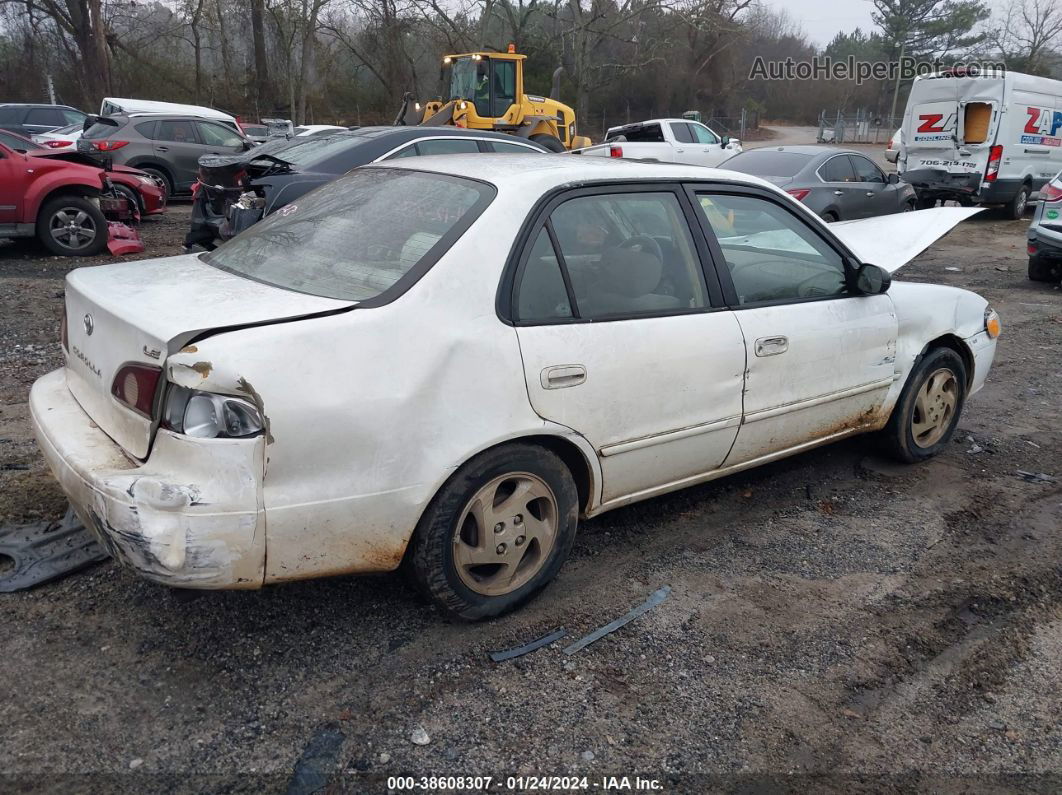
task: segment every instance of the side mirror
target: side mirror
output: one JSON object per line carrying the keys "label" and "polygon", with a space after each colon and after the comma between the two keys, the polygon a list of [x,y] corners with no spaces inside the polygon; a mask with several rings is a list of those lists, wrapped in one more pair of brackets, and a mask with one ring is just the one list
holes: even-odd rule
{"label": "side mirror", "polygon": [[721,135],[720,140],[721,146],[725,148],[730,144],[730,137],[727,135]]}
{"label": "side mirror", "polygon": [[888,174],[888,184],[899,184],[900,180],[899,174],[895,172]]}
{"label": "side mirror", "polygon": [[860,265],[856,273],[855,284],[858,291],[865,295],[876,295],[886,293],[891,284],[891,275],[881,267],[867,263]]}

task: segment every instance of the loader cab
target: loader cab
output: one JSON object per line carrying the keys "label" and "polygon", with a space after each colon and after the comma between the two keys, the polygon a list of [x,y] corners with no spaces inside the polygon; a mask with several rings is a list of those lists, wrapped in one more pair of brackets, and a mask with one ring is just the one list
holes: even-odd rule
{"label": "loader cab", "polygon": [[518,63],[526,56],[506,53],[474,53],[463,55],[447,56],[443,61],[444,75],[448,68],[446,100],[464,100],[472,103],[477,117],[488,119],[497,119],[508,115],[522,93],[522,64]]}

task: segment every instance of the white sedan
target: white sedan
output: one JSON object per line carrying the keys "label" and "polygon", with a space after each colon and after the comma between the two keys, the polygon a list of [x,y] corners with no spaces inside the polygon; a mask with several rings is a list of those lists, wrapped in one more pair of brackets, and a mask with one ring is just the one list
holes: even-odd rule
{"label": "white sedan", "polygon": [[36,381],[30,405],[40,447],[79,514],[118,559],[155,581],[178,587],[249,588],[303,578],[396,569],[404,560],[426,593],[451,614],[470,620],[497,615],[522,603],[553,579],[569,554],[580,518],[745,469],[852,435],[878,430],[898,458],[914,463],[946,447],[968,396],[982,388],[993,358],[1000,321],[977,294],[946,286],[891,282],[889,273],[975,209],[943,208],[829,227],[782,191],[756,178],[722,170],[541,155],[477,155],[403,159],[358,169],[302,197],[211,253],[82,268],[68,275],[62,341],[67,366]]}

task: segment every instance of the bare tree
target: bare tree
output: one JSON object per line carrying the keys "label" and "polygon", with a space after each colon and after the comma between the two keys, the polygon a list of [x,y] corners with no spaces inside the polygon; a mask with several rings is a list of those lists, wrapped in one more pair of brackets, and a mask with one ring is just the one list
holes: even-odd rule
{"label": "bare tree", "polygon": [[1012,0],[1001,11],[991,27],[990,41],[1010,68],[1033,73],[1046,73],[1049,69],[1049,58],[1052,46],[1062,33],[1062,7],[1057,0]]}

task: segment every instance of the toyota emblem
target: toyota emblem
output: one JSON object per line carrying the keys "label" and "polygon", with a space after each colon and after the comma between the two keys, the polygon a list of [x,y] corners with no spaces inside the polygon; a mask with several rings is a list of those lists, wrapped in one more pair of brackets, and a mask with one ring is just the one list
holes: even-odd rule
{"label": "toyota emblem", "polygon": [[94,328],[94,322],[91,314],[86,313],[83,319],[84,327],[87,335],[91,336],[93,332]]}

